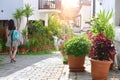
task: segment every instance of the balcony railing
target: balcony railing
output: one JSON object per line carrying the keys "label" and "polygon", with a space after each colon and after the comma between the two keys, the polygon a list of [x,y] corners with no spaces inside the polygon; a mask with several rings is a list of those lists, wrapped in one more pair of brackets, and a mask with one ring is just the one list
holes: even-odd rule
{"label": "balcony railing", "polygon": [[38,8],[41,9],[61,9],[61,0],[37,0],[39,1],[38,4]]}

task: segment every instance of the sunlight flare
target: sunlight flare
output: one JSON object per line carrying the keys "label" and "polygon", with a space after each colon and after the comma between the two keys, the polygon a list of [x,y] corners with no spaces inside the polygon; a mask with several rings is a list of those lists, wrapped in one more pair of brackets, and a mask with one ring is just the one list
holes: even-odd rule
{"label": "sunlight flare", "polygon": [[72,7],[78,7],[79,5],[78,6],[79,0],[62,0],[63,7],[67,8]]}

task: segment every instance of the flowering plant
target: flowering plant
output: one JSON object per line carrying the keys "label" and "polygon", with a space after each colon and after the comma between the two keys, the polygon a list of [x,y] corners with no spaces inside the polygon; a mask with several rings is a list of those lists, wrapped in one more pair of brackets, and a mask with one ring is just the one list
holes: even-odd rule
{"label": "flowering plant", "polygon": [[113,47],[113,42],[102,33],[100,33],[95,37],[94,38],[92,42],[92,46],[90,50],[90,56],[91,58],[104,61],[105,60],[110,60],[110,59],[112,56],[112,52],[116,51],[115,50],[114,45]]}

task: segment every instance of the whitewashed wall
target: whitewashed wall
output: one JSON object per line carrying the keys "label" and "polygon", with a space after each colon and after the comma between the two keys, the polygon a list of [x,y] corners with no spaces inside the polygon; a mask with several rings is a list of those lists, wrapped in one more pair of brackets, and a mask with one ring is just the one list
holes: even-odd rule
{"label": "whitewashed wall", "polygon": [[[19,8],[23,6],[23,0],[0,0],[0,20],[6,20],[14,18],[13,17],[13,13],[17,10],[15,9]],[[2,11],[3,9],[3,13]]]}
{"label": "whitewashed wall", "polygon": [[80,13],[82,17],[81,18],[81,28],[86,27],[88,27],[88,24],[84,23],[89,20],[90,20],[91,16],[91,6],[82,6]]}
{"label": "whitewashed wall", "polygon": [[115,0],[109,0],[109,3],[108,0],[102,0],[102,5],[100,5],[100,0],[96,0],[96,6],[95,4],[96,8],[95,7],[96,11],[95,9],[96,13],[95,11],[96,15],[98,14],[100,10],[112,11],[113,9],[113,13],[114,13],[112,18],[111,21],[113,23],[115,23]]}
{"label": "whitewashed wall", "polygon": [[101,9],[102,11],[102,6],[100,4],[99,0],[96,0],[95,7],[95,15],[97,16],[100,11]]}
{"label": "whitewashed wall", "polygon": [[116,26],[120,26],[120,0],[115,0],[115,24]]}
{"label": "whitewashed wall", "polygon": [[38,0],[24,0],[23,4],[24,2],[24,6],[26,4],[30,4],[32,9],[34,10],[34,14],[28,19],[31,20],[38,20],[39,18],[38,5]]}
{"label": "whitewashed wall", "polygon": [[112,11],[113,9],[113,16],[111,22],[115,24],[115,0],[109,0],[109,4],[107,0],[103,0],[103,9],[107,10],[108,11]]}

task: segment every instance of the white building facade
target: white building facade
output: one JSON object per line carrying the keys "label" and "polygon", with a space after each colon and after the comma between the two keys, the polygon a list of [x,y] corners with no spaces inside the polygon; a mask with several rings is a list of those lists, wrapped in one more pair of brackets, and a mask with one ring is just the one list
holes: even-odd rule
{"label": "white building facade", "polygon": [[[16,9],[22,8],[24,9],[25,4],[28,4],[32,6],[30,7],[34,10],[33,13],[35,13],[31,16],[30,16],[29,20],[38,20],[40,19],[45,21],[45,26],[48,26],[48,14],[51,13],[56,12],[60,12],[61,2],[61,0],[1,0],[0,3],[0,20],[7,20],[12,19],[16,20],[13,18],[13,13],[15,13]],[[22,17],[22,21],[20,27],[20,29],[23,29],[26,25],[26,18],[24,17]],[[47,7],[44,6],[48,5],[47,6]]]}
{"label": "white building facade", "polygon": [[[114,23],[115,23],[115,10],[116,12],[115,7],[115,1],[117,0],[92,0],[92,4],[93,8],[92,7],[93,11],[92,9],[93,13],[92,11],[93,16],[97,16],[101,9],[102,10],[109,11],[113,11],[113,16],[111,21]],[[118,1],[119,1],[120,0],[118,0]]]}

